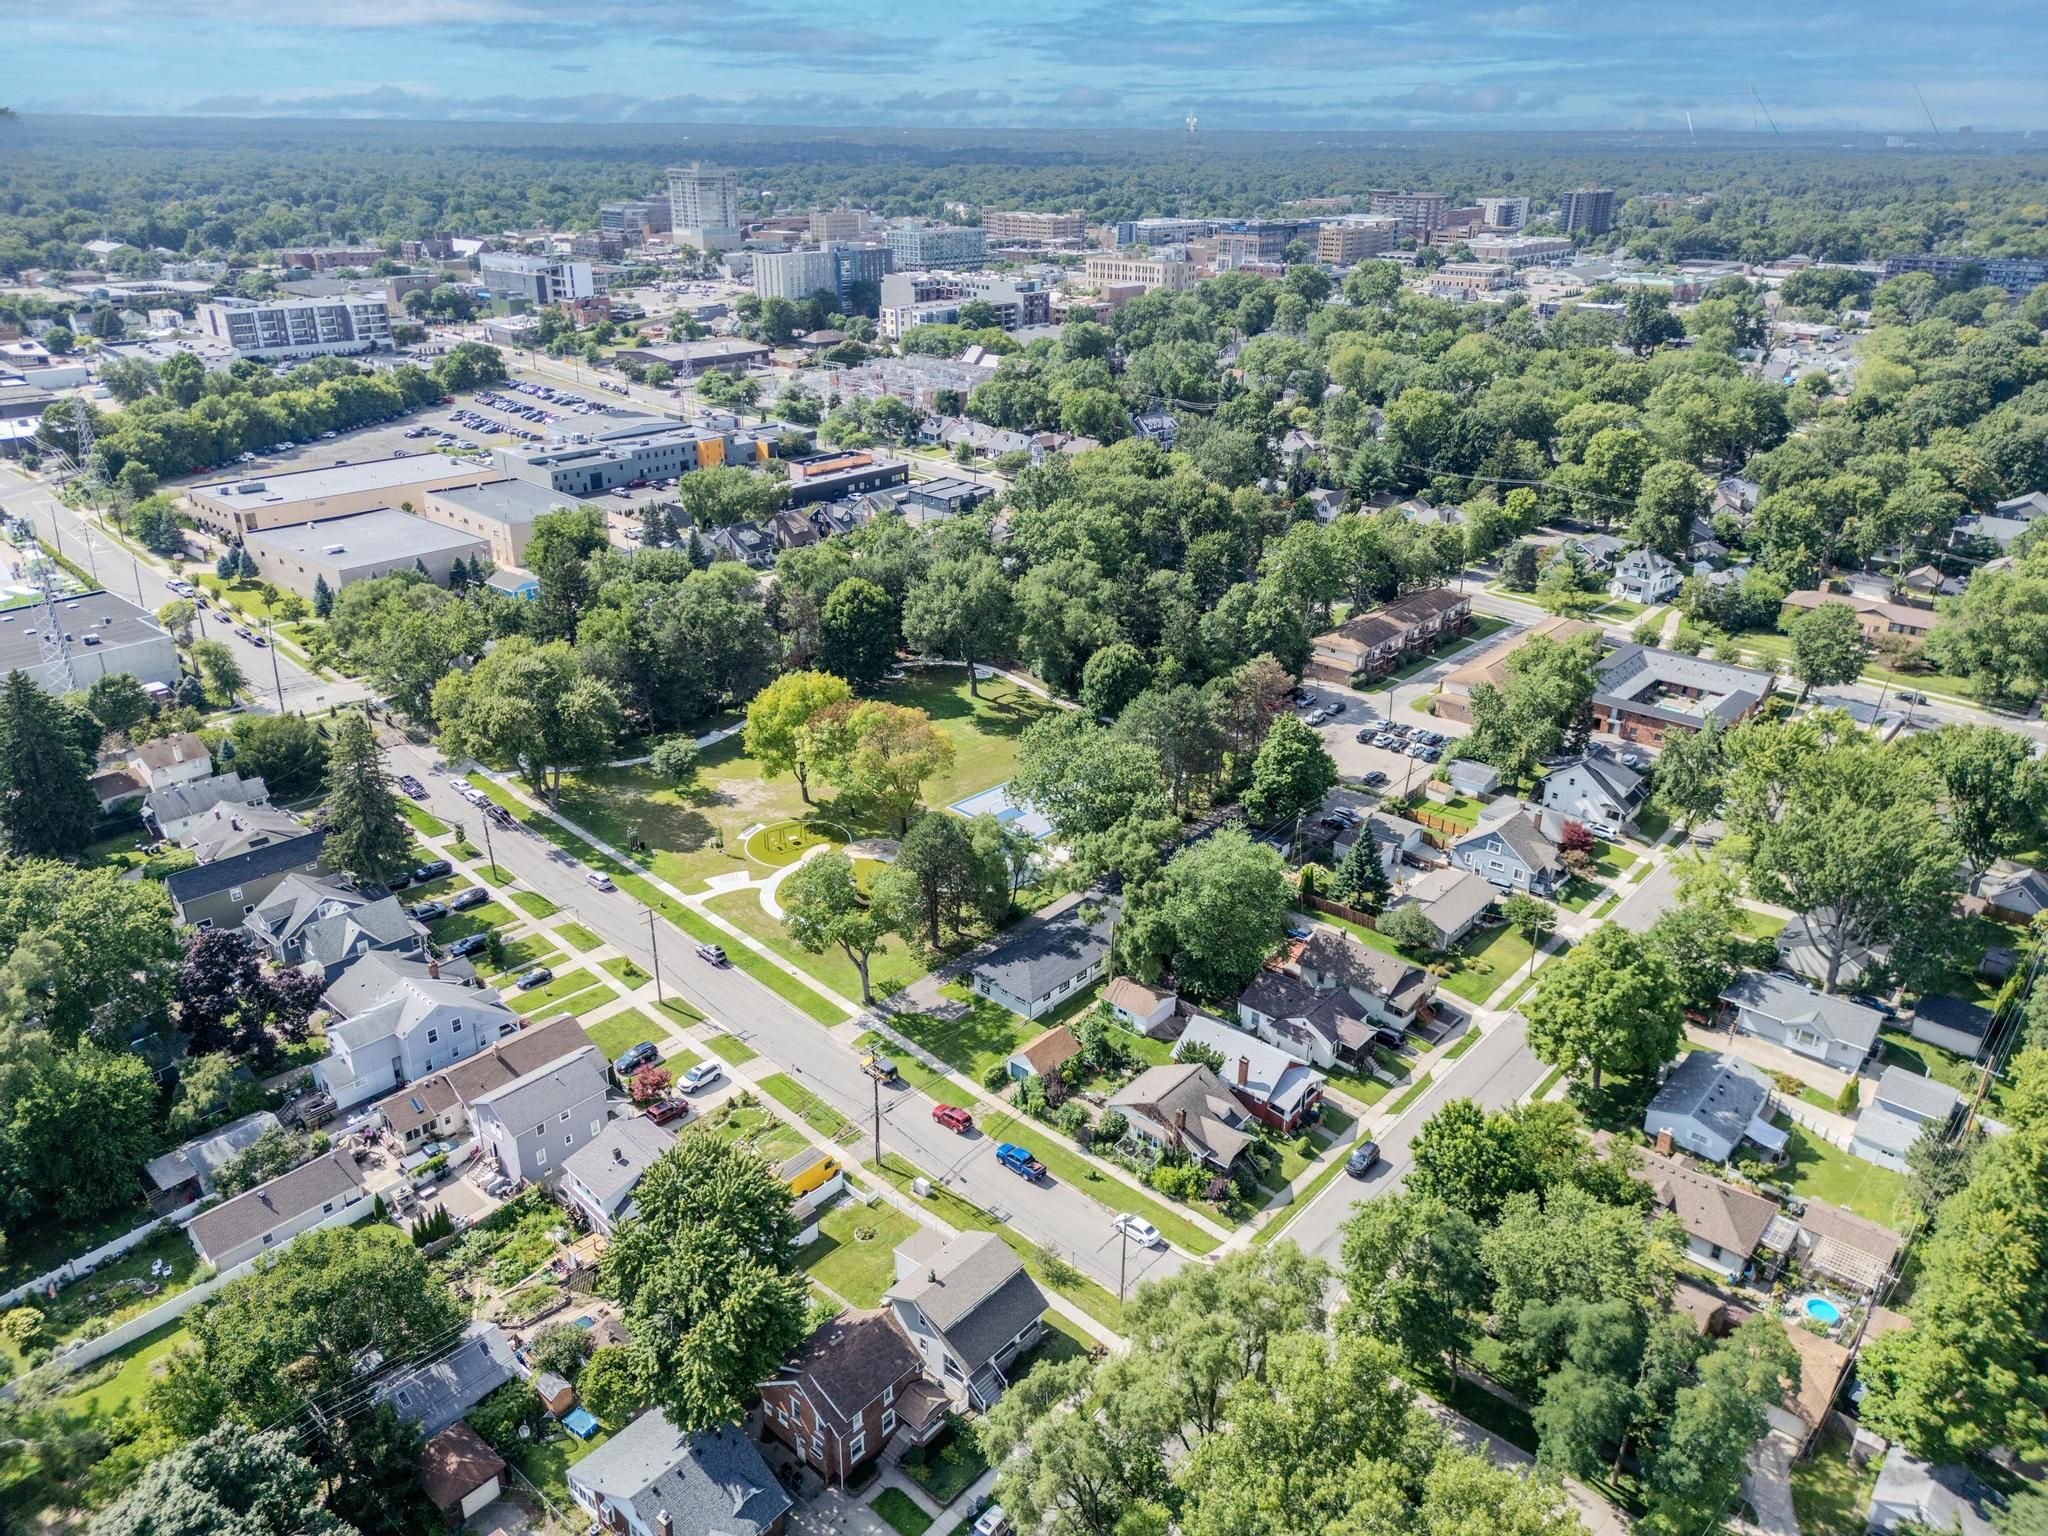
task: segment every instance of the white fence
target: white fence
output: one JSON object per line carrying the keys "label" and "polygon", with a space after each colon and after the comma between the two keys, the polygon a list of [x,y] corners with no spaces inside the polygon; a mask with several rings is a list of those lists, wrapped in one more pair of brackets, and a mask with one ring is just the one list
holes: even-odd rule
{"label": "white fence", "polygon": [[1781,1094],[1776,1096],[1777,1108],[1782,1115],[1809,1133],[1837,1147],[1848,1149],[1853,1134],[1846,1129],[1844,1117],[1830,1113],[1816,1111],[1799,1100]]}
{"label": "white fence", "polygon": [[197,1203],[181,1208],[170,1216],[156,1219],[86,1253],[67,1260],[52,1270],[0,1295],[0,1311],[45,1292],[52,1285],[63,1287],[92,1272],[108,1260],[120,1256],[154,1237],[167,1223],[179,1226],[189,1223],[198,1212]]}

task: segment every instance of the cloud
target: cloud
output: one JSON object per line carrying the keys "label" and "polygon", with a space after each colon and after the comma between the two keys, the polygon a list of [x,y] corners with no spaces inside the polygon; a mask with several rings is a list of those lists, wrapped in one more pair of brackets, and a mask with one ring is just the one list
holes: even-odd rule
{"label": "cloud", "polygon": [[1050,105],[1058,108],[1074,110],[1108,110],[1117,106],[1123,99],[1118,93],[1093,87],[1078,86],[1071,87],[1052,98]]}
{"label": "cloud", "polygon": [[1404,92],[1368,98],[1358,104],[1365,110],[1413,112],[1458,117],[1486,117],[1543,111],[1556,103],[1556,93],[1529,91],[1507,84],[1453,84],[1439,81],[1422,84]]}

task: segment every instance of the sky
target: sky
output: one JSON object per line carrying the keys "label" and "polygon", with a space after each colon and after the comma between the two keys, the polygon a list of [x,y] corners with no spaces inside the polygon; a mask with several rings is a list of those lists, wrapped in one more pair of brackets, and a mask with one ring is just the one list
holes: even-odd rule
{"label": "sky", "polygon": [[71,0],[63,6],[19,6],[0,50],[0,101],[21,111],[589,122],[708,122],[907,127],[1177,127],[1188,114],[1215,129],[1656,129],[1753,127],[1751,85],[1780,129],[1912,131],[1939,127],[2048,128],[2048,31],[2039,0],[1693,0],[1274,0],[1039,0],[1027,5],[974,0],[417,0]]}

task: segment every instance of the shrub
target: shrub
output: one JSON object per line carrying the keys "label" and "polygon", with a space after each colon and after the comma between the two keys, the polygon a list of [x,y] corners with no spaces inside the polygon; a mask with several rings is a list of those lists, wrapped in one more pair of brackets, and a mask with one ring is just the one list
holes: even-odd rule
{"label": "shrub", "polygon": [[985,1071],[982,1083],[983,1087],[994,1092],[999,1092],[1008,1087],[1011,1081],[1006,1063],[998,1062],[993,1064]]}
{"label": "shrub", "polygon": [[571,1323],[557,1323],[539,1330],[529,1346],[529,1358],[536,1371],[551,1371],[570,1381],[575,1380],[593,1349],[592,1331]]}
{"label": "shrub", "polygon": [[1207,1181],[1199,1169],[1190,1164],[1173,1164],[1161,1163],[1152,1170],[1151,1179],[1153,1187],[1170,1198],[1184,1201],[1198,1197]]}
{"label": "shrub", "polygon": [[33,1307],[24,1305],[14,1307],[0,1317],[0,1336],[24,1351],[40,1333],[45,1321],[43,1314]]}
{"label": "shrub", "polygon": [[1851,1076],[1834,1102],[1836,1112],[1846,1115],[1855,1113],[1860,1101],[1860,1082],[1857,1077]]}
{"label": "shrub", "polygon": [[452,1235],[454,1231],[453,1220],[445,1206],[438,1204],[417,1223],[412,1230],[412,1240],[415,1246],[424,1247]]}
{"label": "shrub", "polygon": [[1063,1132],[1084,1146],[1088,1144],[1090,1120],[1086,1106],[1077,1099],[1070,1099],[1061,1106],[1057,1116],[1057,1123]]}
{"label": "shrub", "polygon": [[1119,1143],[1128,1131],[1128,1119],[1123,1113],[1112,1109],[1104,1113],[1096,1123],[1093,1138],[1096,1143],[1113,1146]]}
{"label": "shrub", "polygon": [[546,1418],[545,1406],[533,1388],[523,1381],[513,1380],[493,1391],[468,1413],[467,1420],[476,1433],[501,1454],[515,1453],[520,1441],[519,1431],[522,1425],[531,1433],[538,1433]]}

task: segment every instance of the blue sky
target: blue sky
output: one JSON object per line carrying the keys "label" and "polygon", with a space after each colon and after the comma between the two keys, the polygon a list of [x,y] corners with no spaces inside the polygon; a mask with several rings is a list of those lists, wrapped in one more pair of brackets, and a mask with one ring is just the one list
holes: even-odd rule
{"label": "blue sky", "polygon": [[0,97],[20,110],[616,122],[710,122],[930,126],[1175,126],[1189,112],[1212,128],[1481,129],[1651,127],[1751,127],[1750,80],[1781,128],[1924,128],[1916,83],[1941,126],[2048,127],[2048,29],[2038,0],[1794,0],[1729,0],[1681,5],[1645,0],[1285,0],[1265,5],[1204,0],[1041,0],[1031,5],[892,0],[723,0],[324,0],[293,6],[258,0],[73,0],[62,7],[23,6],[9,19]]}

